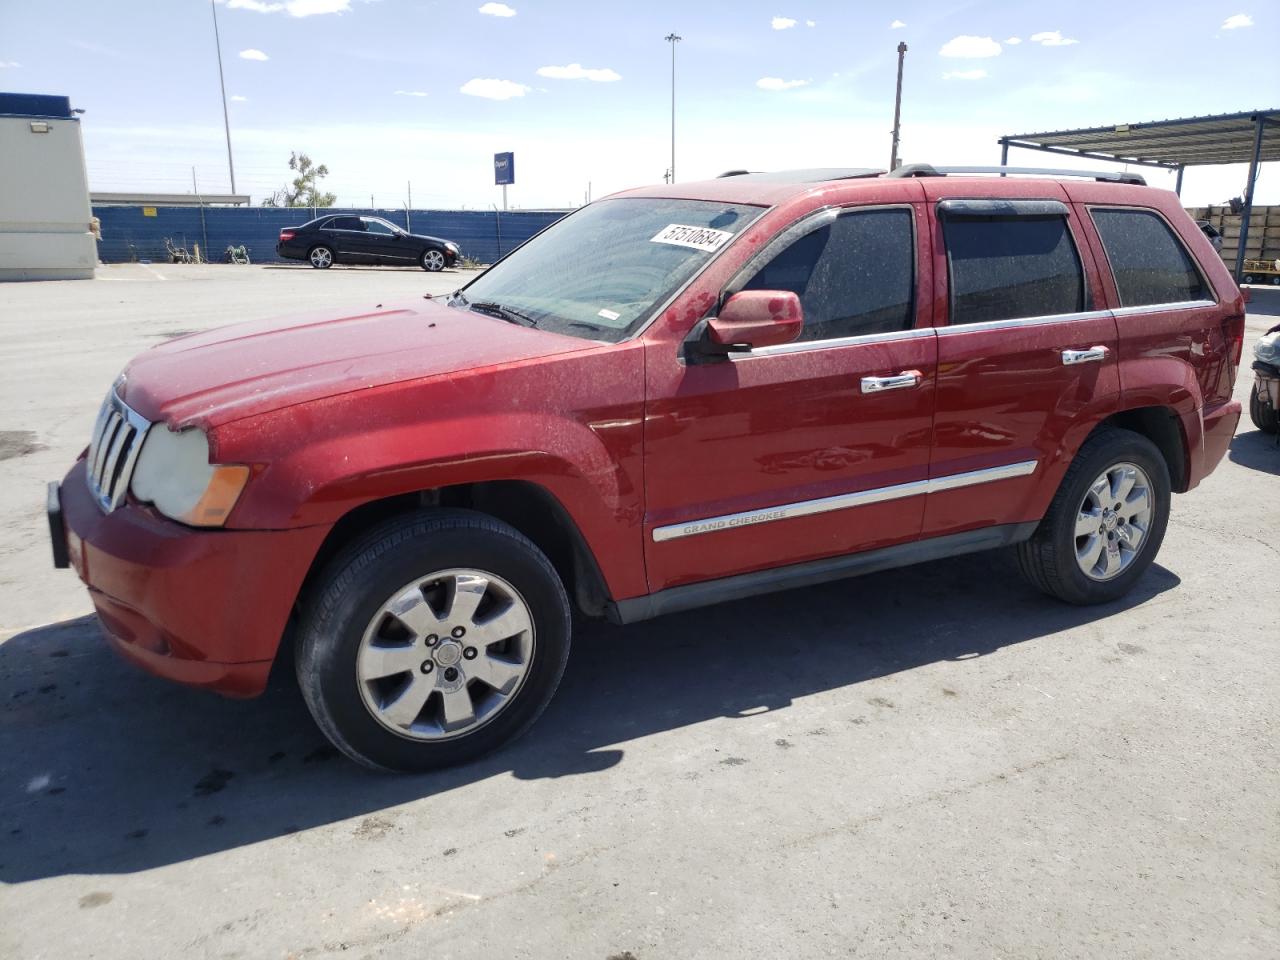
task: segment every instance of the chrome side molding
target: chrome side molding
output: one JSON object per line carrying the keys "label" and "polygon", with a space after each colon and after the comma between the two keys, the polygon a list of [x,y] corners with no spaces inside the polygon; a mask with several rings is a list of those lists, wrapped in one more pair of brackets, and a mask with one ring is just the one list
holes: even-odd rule
{"label": "chrome side molding", "polygon": [[654,529],[652,535],[655,543],[745,526],[814,515],[924,494],[939,492],[1029,475],[1035,471],[1038,461],[1030,460],[1011,464],[828,497],[803,501],[676,524],[665,525]]}

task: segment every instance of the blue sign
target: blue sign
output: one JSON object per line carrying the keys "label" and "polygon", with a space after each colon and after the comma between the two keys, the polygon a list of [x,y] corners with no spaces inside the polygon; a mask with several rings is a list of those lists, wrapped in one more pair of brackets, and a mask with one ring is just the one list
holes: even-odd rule
{"label": "blue sign", "polygon": [[505,152],[494,154],[494,163],[495,185],[511,185],[515,183],[514,152]]}

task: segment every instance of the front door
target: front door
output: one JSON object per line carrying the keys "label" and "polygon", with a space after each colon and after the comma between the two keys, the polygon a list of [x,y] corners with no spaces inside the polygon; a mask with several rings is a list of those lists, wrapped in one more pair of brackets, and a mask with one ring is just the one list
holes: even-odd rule
{"label": "front door", "polygon": [[1095,269],[1074,209],[1059,185],[1018,184],[1024,192],[1043,190],[1040,197],[989,200],[955,195],[962,185],[925,184],[937,202],[932,205],[936,273],[946,278],[947,323],[938,327],[938,377],[930,487],[923,528],[926,538],[986,526],[1029,522],[1041,518],[1076,450],[1094,424],[1116,410],[1119,398],[1116,321],[1105,305]]}
{"label": "front door", "polygon": [[740,289],[789,290],[800,296],[806,326],[799,342],[736,354],[724,361],[690,364],[674,353],[669,340],[649,346],[645,441],[646,510],[643,527],[651,591],[907,541],[920,534],[927,480],[937,346],[929,321],[930,298],[918,296],[919,262],[931,271],[915,225],[923,210],[902,205],[824,211],[787,229],[752,259],[729,285],[725,295]]}
{"label": "front door", "polygon": [[361,217],[365,229],[364,238],[367,252],[374,261],[396,265],[405,265],[413,262],[414,257],[410,241],[400,235],[398,231],[387,222],[377,218]]}

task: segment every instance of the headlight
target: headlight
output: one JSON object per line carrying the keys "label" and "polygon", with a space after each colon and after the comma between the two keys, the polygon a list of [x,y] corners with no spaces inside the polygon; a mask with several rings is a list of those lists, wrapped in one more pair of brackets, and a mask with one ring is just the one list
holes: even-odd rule
{"label": "headlight", "polygon": [[208,440],[203,431],[194,428],[174,433],[161,422],[149,429],[133,473],[130,490],[138,500],[152,504],[158,511],[174,520],[195,526],[223,526],[249,478],[250,470],[246,465],[210,465]]}
{"label": "headlight", "polygon": [[459,252],[459,248],[456,243],[450,242],[445,242],[444,245],[447,249],[456,254]]}
{"label": "headlight", "polygon": [[1280,330],[1265,335],[1259,339],[1254,348],[1254,353],[1257,360],[1267,363],[1276,364],[1280,359]]}

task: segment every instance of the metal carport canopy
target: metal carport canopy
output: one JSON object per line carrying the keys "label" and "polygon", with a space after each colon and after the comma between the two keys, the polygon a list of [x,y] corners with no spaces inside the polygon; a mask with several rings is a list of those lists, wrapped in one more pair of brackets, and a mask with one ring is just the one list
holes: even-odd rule
{"label": "metal carport canopy", "polygon": [[1239,248],[1235,273],[1238,281],[1242,273],[1258,164],[1280,160],[1280,109],[1271,109],[1135,123],[1123,123],[1110,126],[1003,136],[999,139],[1002,151],[1001,166],[1006,165],[1010,146],[1058,154],[1177,170],[1176,191],[1180,193],[1184,167],[1240,163],[1250,164],[1244,200]]}
{"label": "metal carport canopy", "polygon": [[1091,158],[1171,168],[1190,166],[1252,162],[1261,121],[1262,135],[1258,162],[1280,161],[1280,109],[1265,110],[1137,123],[1117,124],[1111,126],[1004,136],[999,139],[1002,146],[1013,146]]}

